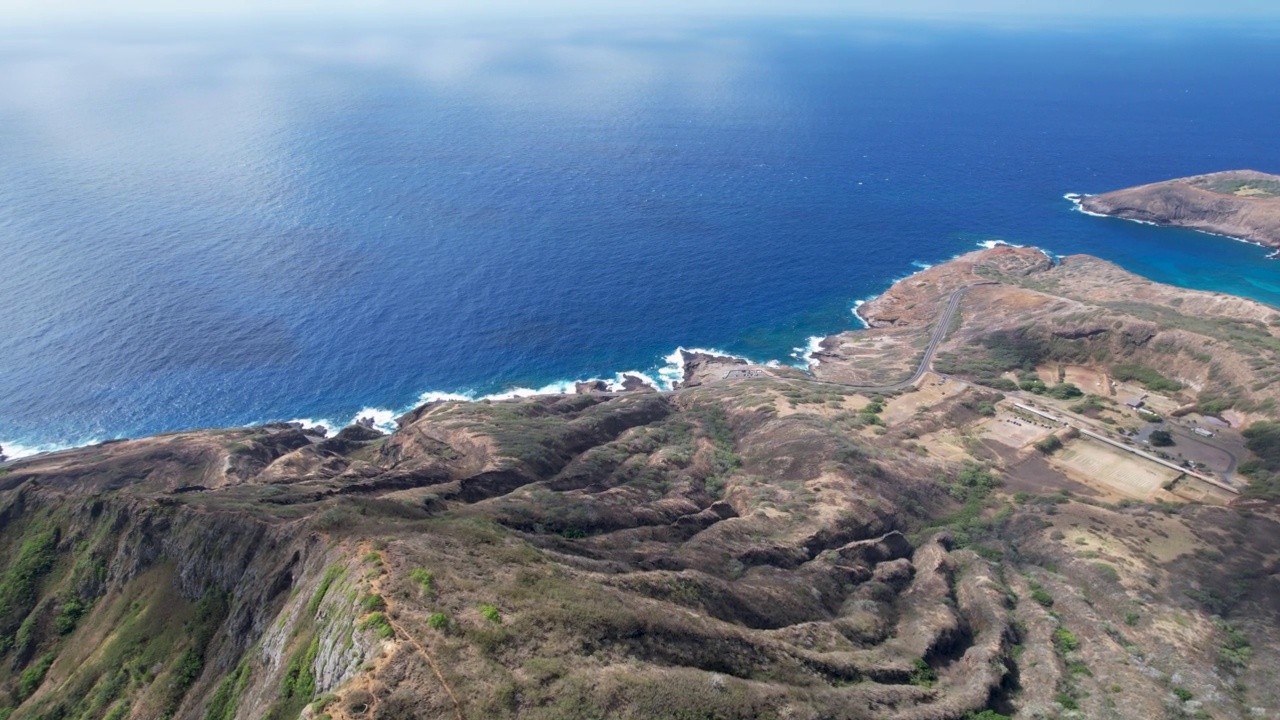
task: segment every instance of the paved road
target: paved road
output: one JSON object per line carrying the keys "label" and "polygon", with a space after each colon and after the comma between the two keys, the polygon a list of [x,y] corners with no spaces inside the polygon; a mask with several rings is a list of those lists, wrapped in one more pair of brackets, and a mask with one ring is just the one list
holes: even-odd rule
{"label": "paved road", "polygon": [[1166,427],[1176,438],[1179,443],[1190,443],[1199,445],[1206,448],[1227,458],[1227,467],[1222,473],[1226,479],[1231,480],[1240,462],[1239,456],[1230,449],[1211,442],[1200,436],[1195,434],[1185,426],[1172,423],[1166,423]]}
{"label": "paved road", "polygon": [[883,393],[890,393],[903,390],[915,384],[924,374],[930,370],[935,353],[947,334],[952,320],[963,296],[967,291],[975,287],[999,284],[995,282],[982,282],[960,288],[951,293],[948,304],[942,313],[916,370],[907,380],[887,385],[860,385],[808,378],[804,382],[832,385],[848,388],[864,392]]}

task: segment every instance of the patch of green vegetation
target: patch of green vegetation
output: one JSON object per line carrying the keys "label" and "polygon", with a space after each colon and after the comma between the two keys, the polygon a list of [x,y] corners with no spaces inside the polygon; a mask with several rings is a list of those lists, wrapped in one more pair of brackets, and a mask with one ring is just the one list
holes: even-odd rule
{"label": "patch of green vegetation", "polygon": [[1089,394],[1080,402],[1072,405],[1067,409],[1075,413],[1092,417],[1096,417],[1099,413],[1108,408],[1109,401],[1101,396]]}
{"label": "patch of green vegetation", "polygon": [[427,621],[429,626],[430,627],[437,630],[445,630],[449,628],[451,624],[450,618],[444,612],[434,612],[429,616]]}
{"label": "patch of green vegetation", "polygon": [[735,451],[734,436],[723,408],[717,405],[701,405],[694,408],[691,412],[698,420],[702,435],[712,442],[713,448],[709,459],[712,470],[704,480],[704,490],[714,498],[719,498],[722,494],[727,478],[742,468],[742,461]]}
{"label": "patch of green vegetation", "polygon": [[1080,644],[1076,635],[1069,630],[1063,627],[1058,627],[1053,634],[1053,643],[1061,652],[1072,652],[1079,649]]}
{"label": "patch of green vegetation", "polygon": [[926,688],[933,687],[936,683],[938,679],[936,671],[932,669],[926,661],[921,658],[916,658],[913,662],[913,669],[909,677],[910,684]]}
{"label": "patch of green vegetation", "polygon": [[1280,423],[1265,421],[1258,421],[1250,425],[1244,432],[1248,448],[1256,457],[1241,464],[1239,471],[1250,478],[1250,483],[1245,491],[1245,495],[1280,501]]}
{"label": "patch of green vegetation", "polygon": [[77,595],[71,595],[62,603],[58,613],[54,620],[55,630],[61,635],[67,635],[74,631],[80,620],[88,609],[88,605]]}
{"label": "patch of green vegetation", "polygon": [[345,572],[345,567],[335,565],[328,567],[315,593],[312,597],[307,606],[307,612],[310,616],[315,617],[321,604],[333,583]]}
{"label": "patch of green vegetation", "polygon": [[338,700],[338,695],[331,693],[325,693],[313,701],[310,705],[310,709],[313,715],[319,715],[331,705]]}
{"label": "patch of green vegetation", "polygon": [[40,580],[52,570],[56,560],[56,548],[61,535],[57,527],[46,528],[31,528],[27,530],[15,556],[0,582],[0,655],[6,652],[18,644],[14,635],[36,604]]}
{"label": "patch of green vegetation", "polygon": [[1140,619],[1140,615],[1137,611],[1130,610],[1125,613],[1124,620],[1125,624],[1131,626],[1136,626]]}
{"label": "patch of green vegetation", "polygon": [[1219,658],[1224,665],[1233,670],[1240,671],[1247,667],[1252,658],[1253,651],[1247,636],[1229,623],[1221,622],[1220,627],[1224,633],[1224,639],[1219,649]]}
{"label": "patch of green vegetation", "polygon": [[267,720],[284,720],[298,717],[304,708],[315,698],[316,680],[313,669],[319,646],[319,635],[314,635],[306,645],[301,645],[288,664],[278,697],[267,716]]}
{"label": "patch of green vegetation", "polygon": [[385,610],[386,606],[385,600],[379,595],[375,593],[367,593],[361,599],[359,604],[362,610],[367,613],[369,612]]}
{"label": "patch of green vegetation", "polygon": [[1030,392],[1036,394],[1043,394],[1047,391],[1047,387],[1044,382],[1037,377],[1029,374],[1018,381],[1018,388],[1023,391]]}
{"label": "patch of green vegetation", "polygon": [[1175,381],[1164,376],[1154,369],[1135,364],[1120,364],[1111,366],[1111,376],[1120,381],[1135,381],[1141,384],[1148,390],[1152,392],[1171,392],[1180,390],[1184,387],[1182,383]]}
{"label": "patch of green vegetation", "polygon": [[24,670],[20,675],[15,692],[16,698],[20,703],[33,694],[43,682],[44,678],[57,656],[53,653],[46,653]]}
{"label": "patch of green vegetation", "polygon": [[1256,467],[1272,472],[1280,471],[1280,423],[1267,421],[1259,421],[1251,424],[1243,433],[1248,449],[1258,457]]}
{"label": "patch of green vegetation", "polygon": [[248,684],[250,673],[248,662],[242,660],[231,674],[220,683],[211,700],[205,715],[205,720],[234,720],[240,698]]}
{"label": "patch of green vegetation", "polygon": [[1071,383],[1059,383],[1047,389],[1047,393],[1050,397],[1061,400],[1067,400],[1082,397],[1084,394],[1077,386]]}
{"label": "patch of green vegetation", "polygon": [[1179,686],[1175,686],[1171,690],[1179,700],[1184,703],[1194,699],[1194,694],[1185,688]]}
{"label": "patch of green vegetation", "polygon": [[1235,177],[1219,177],[1198,180],[1190,183],[1212,192],[1229,195],[1248,195],[1256,197],[1280,197],[1280,181],[1265,179],[1250,179]]}
{"label": "patch of green vegetation", "polygon": [[992,490],[1000,486],[1001,482],[1000,478],[983,465],[971,462],[966,464],[953,479],[942,477],[938,479],[951,496],[962,501],[973,499],[979,500],[988,496]]}
{"label": "patch of green vegetation", "polygon": [[173,716],[189,689],[203,672],[206,651],[218,627],[226,617],[228,606],[226,595],[217,591],[211,591],[204,594],[196,605],[194,617],[183,627],[191,641],[189,647],[182,652],[174,666],[164,694],[165,699],[162,717],[168,718]]}
{"label": "patch of green vegetation", "polygon": [[1049,436],[1035,443],[1034,447],[1042,453],[1047,455],[1055,452],[1063,447],[1063,444],[1057,435],[1049,435]]}
{"label": "patch of green vegetation", "polygon": [[1150,433],[1148,440],[1153,447],[1169,447],[1175,444],[1172,434],[1168,431],[1164,430],[1155,430]]}
{"label": "patch of green vegetation", "polygon": [[502,623],[502,617],[497,607],[489,604],[483,604],[478,607],[478,610],[483,617],[490,622],[498,624]]}
{"label": "patch of green vegetation", "polygon": [[1107,563],[1102,562],[1093,563],[1093,568],[1103,577],[1113,582],[1119,582],[1120,578],[1119,574],[1115,567]]}
{"label": "patch of green vegetation", "polygon": [[434,593],[434,578],[433,573],[423,568],[415,568],[410,571],[409,576],[412,581],[418,585],[422,593],[429,596]]}
{"label": "patch of green vegetation", "polygon": [[1079,709],[1078,703],[1074,697],[1070,694],[1065,692],[1060,692],[1055,695],[1055,702],[1061,705],[1064,709],[1072,711]]}
{"label": "patch of green vegetation", "polygon": [[965,715],[963,720],[1011,720],[1009,716],[1001,714],[993,710],[988,709],[978,712],[970,712]]}
{"label": "patch of green vegetation", "polygon": [[1033,584],[1031,587],[1031,598],[1036,602],[1046,608],[1052,607],[1054,603],[1053,597],[1045,590],[1041,587]]}
{"label": "patch of green vegetation", "polygon": [[358,627],[362,631],[373,631],[380,639],[388,639],[394,635],[394,630],[383,612],[374,612],[361,621]]}

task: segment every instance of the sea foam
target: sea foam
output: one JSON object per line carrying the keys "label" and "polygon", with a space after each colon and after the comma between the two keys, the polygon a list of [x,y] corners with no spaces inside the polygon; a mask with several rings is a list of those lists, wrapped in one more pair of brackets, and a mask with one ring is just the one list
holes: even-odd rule
{"label": "sea foam", "polygon": [[814,353],[818,352],[822,349],[821,344],[826,336],[812,336],[808,338],[805,346],[794,348],[792,356],[798,360],[801,367],[810,367],[820,364],[820,359],[812,357]]}

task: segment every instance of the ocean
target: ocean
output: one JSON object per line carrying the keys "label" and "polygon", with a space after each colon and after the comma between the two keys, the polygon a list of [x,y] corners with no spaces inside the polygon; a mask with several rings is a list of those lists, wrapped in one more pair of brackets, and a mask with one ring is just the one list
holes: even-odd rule
{"label": "ocean", "polygon": [[875,21],[688,18],[623,22],[222,26],[0,31],[0,442],[10,454],[168,431],[306,418],[338,426],[371,413],[382,422],[428,398],[548,391],[630,370],[669,380],[675,348],[712,348],[762,361],[800,362],[810,338],[860,327],[850,309],[912,272],[994,240],[1102,257],[1160,282],[1243,295],[1280,306],[1280,265],[1259,248],[1223,238],[1083,215],[1063,197],[1233,167],[1280,172],[1280,33],[1268,28],[1181,26],[1004,27]]}

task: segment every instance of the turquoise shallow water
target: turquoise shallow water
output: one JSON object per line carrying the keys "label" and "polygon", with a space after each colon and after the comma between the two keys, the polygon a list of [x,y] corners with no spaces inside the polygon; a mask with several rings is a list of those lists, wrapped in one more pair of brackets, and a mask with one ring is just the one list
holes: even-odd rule
{"label": "turquoise shallow water", "polygon": [[186,428],[305,417],[340,422],[380,407],[384,418],[431,393],[486,395],[638,370],[658,377],[675,347],[706,347],[787,363],[808,338],[858,326],[850,308],[900,277],[994,239],[1101,256],[1161,282],[1239,294],[1280,306],[1280,266],[1257,247],[1211,236],[1084,216],[1062,197],[1230,167],[1280,171],[1280,44],[1267,29],[1182,27],[1015,31],[866,22],[738,21],[615,25],[181,29],[86,34],[10,33],[0,48],[0,443],[32,449]]}

